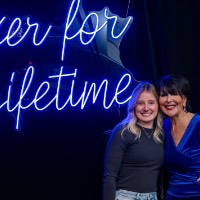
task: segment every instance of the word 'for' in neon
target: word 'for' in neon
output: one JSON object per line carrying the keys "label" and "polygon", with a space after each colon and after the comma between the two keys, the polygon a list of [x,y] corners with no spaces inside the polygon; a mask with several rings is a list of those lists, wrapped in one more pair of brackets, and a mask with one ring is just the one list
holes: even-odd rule
{"label": "word 'for' in neon", "polygon": [[[109,12],[108,8],[104,8],[104,18],[99,19],[98,13],[91,12],[87,15],[80,28],[75,34],[69,35],[70,30],[74,25],[73,23],[75,19],[80,6],[80,0],[73,0],[70,6],[65,25],[65,29],[63,35],[63,41],[61,55],[61,59],[63,62],[65,53],[66,40],[71,40],[74,38],[79,36],[81,43],[84,45],[91,43],[94,38],[99,31],[108,24],[108,20],[112,20],[113,22],[111,30],[111,34],[112,38],[116,39],[122,36],[127,29],[132,20],[132,17],[127,17],[125,25],[120,29],[122,30],[117,30],[117,34],[115,33],[117,28],[116,27],[117,22],[118,18],[116,15],[109,16]],[[10,25],[6,34],[3,38],[0,38],[0,45],[6,42],[10,46],[15,46],[22,42],[32,28],[34,33],[33,36],[33,44],[37,46],[41,45],[49,34],[52,28],[52,25],[48,26],[47,30],[43,34],[43,36],[39,35],[40,34],[39,29],[39,23],[31,23],[29,17],[27,17],[25,24],[22,24],[21,18],[15,18]],[[86,25],[91,18],[94,23],[94,30],[87,30]],[[6,17],[2,17],[0,21],[0,28],[5,23],[7,19]],[[21,32],[22,29],[25,29],[25,26],[27,26],[25,31]],[[89,37],[84,37],[86,35]]]}

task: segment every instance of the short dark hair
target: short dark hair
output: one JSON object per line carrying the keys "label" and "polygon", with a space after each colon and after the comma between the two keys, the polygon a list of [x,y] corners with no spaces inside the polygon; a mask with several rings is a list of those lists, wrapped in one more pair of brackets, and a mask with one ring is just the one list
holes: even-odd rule
{"label": "short dark hair", "polygon": [[168,75],[164,76],[159,80],[157,86],[159,96],[161,92],[170,93],[168,94],[176,95],[180,95],[181,97],[185,96],[187,98],[186,107],[187,111],[192,111],[190,103],[191,95],[191,88],[190,83],[188,79],[182,76],[178,75],[170,74],[172,75]]}

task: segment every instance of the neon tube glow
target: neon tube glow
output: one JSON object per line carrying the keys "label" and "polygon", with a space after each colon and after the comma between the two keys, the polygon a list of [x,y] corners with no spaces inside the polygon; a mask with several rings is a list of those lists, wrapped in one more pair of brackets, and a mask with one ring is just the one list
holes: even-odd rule
{"label": "neon tube glow", "polygon": [[[76,76],[77,78],[78,69],[76,68],[69,73],[64,73],[64,68],[62,65],[59,69],[59,73],[48,75],[48,80],[42,80],[38,87],[36,89],[32,86],[35,79],[35,68],[30,65],[26,71],[19,89],[20,92],[17,95],[15,89],[17,76],[15,71],[12,73],[10,79],[10,83],[7,89],[7,95],[4,99],[0,99],[0,111],[4,108],[6,108],[8,112],[16,114],[16,123],[15,128],[19,131],[21,124],[21,111],[30,108],[34,108],[38,111],[43,111],[51,106],[55,106],[57,110],[63,110],[68,105],[72,107],[80,107],[80,109],[84,109],[87,104],[94,104],[98,101],[105,109],[109,109],[114,104],[125,104],[131,97],[124,94],[129,88],[132,78],[130,74],[128,73],[121,74],[120,79],[112,89],[111,93],[110,88],[111,80],[106,79],[100,80],[102,82],[98,85],[94,82],[90,82],[87,80],[83,80],[82,88],[77,87]],[[72,0],[67,13],[63,29],[59,32],[62,44],[60,45],[58,61],[64,62],[66,58],[67,54],[66,50],[67,42],[76,38],[85,49],[85,46],[93,42],[98,32],[105,32],[106,36],[109,35],[109,40],[120,41],[125,34],[133,20],[133,17],[120,18],[116,15],[111,13],[107,7],[100,11],[93,11],[88,14],[82,13],[84,17],[78,27],[76,22],[78,12],[84,12],[81,6],[81,0]],[[0,49],[3,44],[11,48],[31,38],[32,42],[36,47],[44,44],[54,28],[52,25],[42,27],[39,22],[36,23],[31,17],[24,17],[22,18],[18,17],[11,19],[4,16],[0,19]],[[70,90],[63,94],[61,94],[61,83],[67,79],[70,83]],[[56,82],[56,91],[51,84],[52,80]],[[74,98],[74,94],[78,92],[78,98]],[[87,26],[92,21],[92,26]],[[120,19],[122,23],[117,23]],[[33,97],[29,94],[34,93]],[[113,94],[111,98],[109,94]],[[29,102],[25,100],[29,98]],[[61,99],[65,101],[61,103]],[[42,28],[43,31],[39,30]]]}

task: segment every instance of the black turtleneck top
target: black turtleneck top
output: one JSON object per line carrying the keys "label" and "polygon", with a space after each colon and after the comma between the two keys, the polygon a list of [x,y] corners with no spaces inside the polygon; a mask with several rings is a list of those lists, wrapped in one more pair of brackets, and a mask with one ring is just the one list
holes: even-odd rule
{"label": "black turtleneck top", "polygon": [[[159,172],[161,167],[163,163],[163,144],[158,144],[153,140],[152,129],[141,129],[141,137],[136,139],[136,137],[134,134],[127,130],[121,133],[122,129],[122,125],[117,125],[113,130],[108,141],[105,156],[104,164],[103,185],[103,200],[115,200],[115,194],[116,190],[122,189],[124,190],[141,193],[156,192],[157,188],[157,181]],[[152,135],[149,139],[148,135]]]}

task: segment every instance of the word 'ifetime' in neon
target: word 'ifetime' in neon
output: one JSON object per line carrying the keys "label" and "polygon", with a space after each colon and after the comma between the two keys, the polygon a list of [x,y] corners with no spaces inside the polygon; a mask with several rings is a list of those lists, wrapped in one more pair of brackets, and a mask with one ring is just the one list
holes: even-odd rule
{"label": "word 'ifetime' in neon", "polygon": [[[38,111],[42,111],[54,103],[57,109],[57,110],[61,110],[65,108],[69,103],[73,107],[78,106],[80,103],[80,107],[82,110],[85,106],[90,96],[92,96],[92,105],[96,102],[100,92],[103,90],[103,100],[102,104],[105,109],[107,109],[115,102],[118,104],[123,104],[127,102],[130,98],[123,94],[131,83],[131,75],[127,73],[122,76],[117,85],[115,89],[114,96],[109,101],[107,95],[109,93],[108,88],[109,84],[108,80],[104,79],[101,83],[99,87],[94,83],[90,83],[87,81],[83,84],[82,91],[80,87],[76,88],[75,80],[77,73],[77,69],[75,69],[73,73],[63,73],[63,67],[60,68],[60,72],[58,75],[54,75],[47,77],[50,79],[56,79],[57,84],[55,93],[52,98],[48,100],[48,102],[44,105],[41,101],[50,93],[54,91],[51,87],[50,82],[46,81],[42,82],[36,90],[34,97],[30,98],[30,92],[32,95],[34,88],[33,90],[34,67],[30,66],[27,70],[23,79],[20,93],[17,98],[16,95],[12,95],[12,90],[15,84],[14,79],[17,73],[13,72],[11,76],[9,87],[8,86],[7,100],[0,105],[0,110],[6,105],[8,112],[12,112],[16,111],[17,113],[16,125],[16,129],[20,129],[20,116],[21,110],[27,110],[30,106],[34,106]],[[62,96],[62,100],[66,99],[64,103],[59,103],[61,84],[66,78],[71,79],[71,87],[69,93],[66,92],[66,97]],[[78,100],[75,101],[74,97],[74,93],[80,90],[81,90]],[[13,106],[11,103],[13,99],[17,99],[17,103]],[[25,99],[31,99],[28,103]],[[123,99],[123,101],[118,99]],[[55,88],[55,84],[53,87]]]}
{"label": "word 'ifetime' in neon", "polygon": [[[94,38],[99,31],[108,23],[108,20],[112,20],[112,24],[111,33],[112,38],[116,39],[122,36],[127,29],[132,20],[132,17],[128,17],[126,22],[124,26],[121,30],[117,30],[117,34],[115,33],[116,25],[118,17],[115,15],[109,16],[108,8],[104,8],[104,18],[99,19],[98,14],[94,12],[90,12],[86,17],[83,22],[79,30],[75,33],[69,36],[68,32],[70,32],[70,30],[74,25],[73,23],[77,15],[80,5],[80,0],[73,0],[70,6],[66,21],[65,28],[63,35],[63,41],[61,55],[61,60],[64,60],[65,49],[66,45],[66,40],[71,40],[74,38],[79,36],[81,43],[84,45],[91,43]],[[25,24],[22,24],[21,18],[15,18],[10,25],[6,33],[7,34],[0,39],[0,45],[6,42],[10,46],[15,46],[22,42],[31,30],[34,29],[33,40],[33,44],[37,46],[41,45],[50,33],[52,26],[50,25],[45,32],[42,37],[37,36],[43,34],[39,32],[39,23],[31,23],[29,17],[27,17]],[[94,23],[94,30],[87,30],[86,26],[91,18]],[[7,19],[6,17],[2,17],[0,21],[0,28],[5,23]],[[88,40],[85,39],[84,35],[87,35]],[[22,28],[25,31],[21,32]],[[36,38],[42,38],[39,40]]]}

